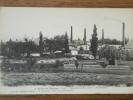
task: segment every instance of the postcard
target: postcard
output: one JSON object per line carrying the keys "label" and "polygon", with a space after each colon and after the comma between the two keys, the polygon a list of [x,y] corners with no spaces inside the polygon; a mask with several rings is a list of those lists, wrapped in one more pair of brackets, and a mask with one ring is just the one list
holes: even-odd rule
{"label": "postcard", "polygon": [[60,8],[18,7],[1,7],[0,10],[0,94],[132,94],[133,92],[133,27],[133,8]]}

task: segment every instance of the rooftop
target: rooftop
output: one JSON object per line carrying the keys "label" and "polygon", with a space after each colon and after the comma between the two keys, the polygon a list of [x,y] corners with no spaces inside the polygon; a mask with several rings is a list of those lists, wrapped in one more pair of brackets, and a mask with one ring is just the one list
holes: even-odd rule
{"label": "rooftop", "polygon": [[133,41],[129,41],[125,46],[126,50],[128,48],[132,48],[133,50]]}

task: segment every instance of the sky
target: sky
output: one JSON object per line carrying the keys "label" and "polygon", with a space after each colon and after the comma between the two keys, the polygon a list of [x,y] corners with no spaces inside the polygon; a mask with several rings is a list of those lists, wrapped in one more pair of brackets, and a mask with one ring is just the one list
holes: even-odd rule
{"label": "sky", "polygon": [[125,36],[130,38],[128,39],[133,39],[133,9],[125,8],[97,8],[42,8],[19,7],[3,7],[1,8],[0,9],[0,37],[3,41],[7,41],[11,38],[13,40],[21,40],[23,39],[25,35],[30,39],[34,39],[39,37],[39,33],[42,32],[43,36],[50,38],[52,38],[56,35],[60,35],[65,34],[66,30],[68,35],[70,38],[71,30],[71,25],[73,28],[73,39],[78,39],[78,37],[83,40],[84,34],[84,28],[86,28],[86,40],[90,40],[93,33],[94,25],[95,24],[97,28],[97,32],[99,40],[102,36],[102,29],[104,29],[104,37],[107,38],[122,40],[122,23],[125,23]]}

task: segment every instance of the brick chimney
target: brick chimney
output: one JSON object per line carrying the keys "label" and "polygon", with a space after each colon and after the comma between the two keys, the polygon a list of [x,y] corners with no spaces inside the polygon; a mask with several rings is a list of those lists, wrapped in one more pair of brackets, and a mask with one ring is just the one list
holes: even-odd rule
{"label": "brick chimney", "polygon": [[104,45],[104,29],[102,29],[102,45]]}
{"label": "brick chimney", "polygon": [[84,28],[84,45],[86,45],[86,28]]}
{"label": "brick chimney", "polygon": [[123,27],[123,31],[122,40],[122,45],[125,49],[125,23],[122,23]]}
{"label": "brick chimney", "polygon": [[71,44],[73,40],[73,34],[72,25],[71,27]]}

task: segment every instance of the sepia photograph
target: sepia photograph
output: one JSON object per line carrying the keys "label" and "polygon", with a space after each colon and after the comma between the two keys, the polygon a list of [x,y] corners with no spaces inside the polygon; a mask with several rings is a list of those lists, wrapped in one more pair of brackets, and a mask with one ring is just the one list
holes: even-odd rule
{"label": "sepia photograph", "polygon": [[1,7],[0,10],[0,94],[125,94],[125,93],[129,94],[133,93],[133,26],[133,8],[64,8],[24,7]]}

